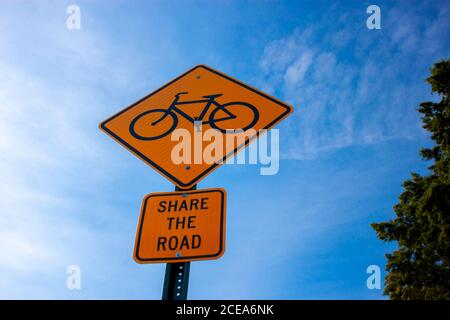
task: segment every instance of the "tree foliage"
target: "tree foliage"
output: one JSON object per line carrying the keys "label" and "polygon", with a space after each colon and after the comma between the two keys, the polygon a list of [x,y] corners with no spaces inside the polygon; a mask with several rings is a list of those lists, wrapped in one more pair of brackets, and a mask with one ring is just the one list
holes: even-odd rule
{"label": "tree foliage", "polygon": [[387,259],[386,269],[388,273],[385,279],[385,293],[392,299],[450,299],[450,146],[450,59],[435,64],[431,71],[431,75],[427,80],[431,87],[432,92],[438,95],[440,102],[422,102],[418,110],[422,115],[423,127],[430,132],[434,145],[430,148],[422,149],[420,153],[424,159],[433,162],[429,169],[429,174],[425,176],[413,173],[411,178],[403,183],[404,190],[399,199],[399,203],[394,206],[396,217],[391,221],[371,224],[379,238],[385,241],[395,241],[399,244],[397,250],[386,255]]}

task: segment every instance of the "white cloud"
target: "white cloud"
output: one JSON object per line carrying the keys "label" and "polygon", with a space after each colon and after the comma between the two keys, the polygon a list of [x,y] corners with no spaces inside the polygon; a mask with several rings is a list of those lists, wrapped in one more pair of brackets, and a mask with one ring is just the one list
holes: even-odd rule
{"label": "white cloud", "polygon": [[284,76],[284,80],[287,84],[294,83],[298,83],[302,81],[304,77],[304,76],[311,64],[312,63],[313,55],[311,52],[305,52],[292,64],[288,67]]}
{"label": "white cloud", "polygon": [[[136,70],[129,64],[127,72],[119,64],[112,67],[109,63],[116,61],[108,52],[115,52],[102,36],[82,28],[78,33],[71,33],[64,26],[65,11],[47,7],[45,13],[32,15],[24,9],[20,10],[15,6],[7,6],[0,16],[0,72],[4,79],[0,86],[0,193],[0,298],[36,298],[67,297],[69,293],[65,288],[66,267],[70,264],[81,264],[84,271],[100,261],[113,267],[92,275],[90,281],[100,281],[104,277],[110,277],[119,271],[112,266],[121,262],[110,258],[111,244],[115,250],[131,249],[132,237],[122,238],[133,232],[122,228],[134,228],[134,220],[125,220],[115,208],[108,208],[106,204],[90,200],[87,205],[89,194],[102,195],[101,189],[111,177],[104,164],[108,161],[108,168],[125,166],[116,158],[107,156],[106,147],[99,137],[103,136],[96,126],[106,113],[111,113],[108,97],[98,92],[98,88],[108,87],[112,92],[120,87],[129,87],[129,75]],[[124,255],[131,261],[131,251]]]}
{"label": "white cloud", "polygon": [[363,11],[350,11],[338,16],[339,8],[335,5],[316,23],[303,30],[297,29],[288,36],[269,43],[266,47],[260,63],[262,74],[258,81],[261,87],[269,88],[294,105],[294,114],[285,125],[288,130],[283,138],[288,150],[281,156],[298,159],[310,159],[330,150],[361,144],[371,144],[392,139],[407,139],[425,135],[420,125],[420,117],[416,110],[419,103],[430,98],[427,85],[424,81],[429,69],[439,56],[449,51],[449,46],[443,40],[446,36],[436,33],[438,29],[448,34],[448,4],[432,8],[428,19],[423,17],[423,6],[410,6],[405,2],[392,9],[384,7],[382,30],[374,31],[365,28]]}

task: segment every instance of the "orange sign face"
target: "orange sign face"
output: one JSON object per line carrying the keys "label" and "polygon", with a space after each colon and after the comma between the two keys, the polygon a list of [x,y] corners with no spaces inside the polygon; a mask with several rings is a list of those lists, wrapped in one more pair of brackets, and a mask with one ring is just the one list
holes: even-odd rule
{"label": "orange sign face", "polygon": [[197,260],[205,260],[216,259],[223,255],[225,248],[225,228],[226,194],[224,189],[205,189],[175,192],[152,193],[144,197],[136,237],[134,255],[135,261],[139,263],[183,262]]}
{"label": "orange sign face", "polygon": [[292,107],[249,86],[215,70],[203,65],[198,65],[100,124],[100,128],[133,153],[181,188],[189,188],[196,184],[219,165],[245,147],[267,129],[271,128],[292,112]]}

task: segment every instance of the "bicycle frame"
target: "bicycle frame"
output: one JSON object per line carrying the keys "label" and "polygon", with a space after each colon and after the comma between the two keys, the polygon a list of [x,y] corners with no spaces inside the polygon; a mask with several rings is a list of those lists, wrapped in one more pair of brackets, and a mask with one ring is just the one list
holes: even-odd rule
{"label": "bicycle frame", "polygon": [[[206,114],[212,104],[226,113],[229,117],[219,119],[215,119],[215,121],[221,121],[236,118],[236,116],[226,109],[219,103],[215,99],[214,95],[213,95],[207,99],[186,101],[178,102],[180,93],[175,96],[175,98],[163,116],[159,119],[152,123],[152,125],[155,125],[164,119],[170,112],[175,112],[182,116],[194,124],[200,122],[203,124],[207,124],[211,121],[203,121]],[[179,105],[194,104],[198,103],[206,103],[206,105],[202,111],[199,117],[194,118],[190,116],[177,107]]]}

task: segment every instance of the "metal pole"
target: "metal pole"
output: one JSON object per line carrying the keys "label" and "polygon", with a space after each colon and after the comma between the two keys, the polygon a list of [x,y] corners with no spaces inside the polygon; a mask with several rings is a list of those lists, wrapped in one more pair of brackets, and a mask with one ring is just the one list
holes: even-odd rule
{"label": "metal pole", "polygon": [[[190,262],[182,262],[180,263],[167,263],[166,266],[162,296],[162,300],[187,300],[188,284],[189,280]],[[196,184],[192,188],[188,189],[181,189],[176,186],[174,191],[179,191],[196,190]]]}

